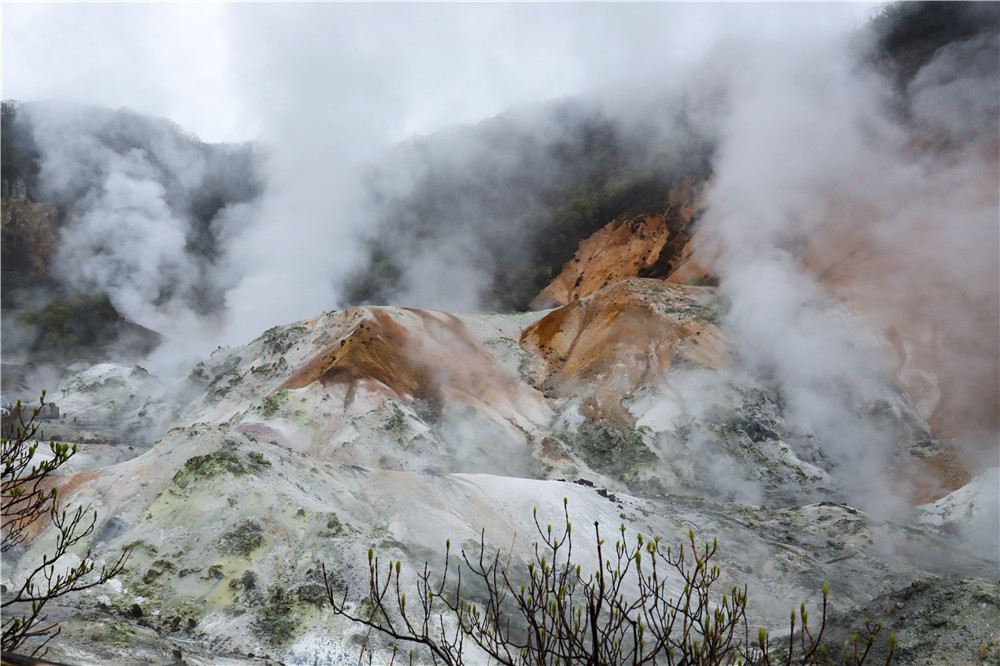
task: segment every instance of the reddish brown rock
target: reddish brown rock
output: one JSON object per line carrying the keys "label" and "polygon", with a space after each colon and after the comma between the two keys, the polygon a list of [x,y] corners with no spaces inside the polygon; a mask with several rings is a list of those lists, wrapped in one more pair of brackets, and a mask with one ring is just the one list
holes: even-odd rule
{"label": "reddish brown rock", "polygon": [[572,260],[565,265],[560,273],[531,303],[530,309],[538,310],[561,306],[622,280],[639,277],[665,277],[672,272],[683,249],[688,246],[691,228],[700,208],[700,192],[689,185],[681,185],[668,193],[667,204],[662,212],[615,219],[582,242]]}
{"label": "reddish brown rock", "polygon": [[728,366],[731,352],[724,336],[715,326],[699,317],[705,312],[699,299],[709,298],[710,288],[683,286],[652,279],[629,279],[612,285],[555,310],[525,329],[521,338],[521,346],[540,358],[535,374],[536,386],[555,396],[581,395],[584,401],[582,410],[585,416],[621,425],[632,425],[632,416],[621,404],[622,399],[643,386],[651,384],[674,364],[685,363],[720,368]]}
{"label": "reddish brown rock", "polygon": [[338,328],[329,332],[335,342],[293,373],[278,389],[299,389],[314,383],[347,385],[346,408],[353,398],[355,387],[361,383],[370,390],[385,392],[397,399],[417,398],[424,401],[438,415],[446,402],[473,405],[500,420],[518,422],[525,414],[544,420],[540,413],[546,410],[541,397],[495,361],[483,348],[459,318],[447,313],[404,308],[372,306],[351,308]]}

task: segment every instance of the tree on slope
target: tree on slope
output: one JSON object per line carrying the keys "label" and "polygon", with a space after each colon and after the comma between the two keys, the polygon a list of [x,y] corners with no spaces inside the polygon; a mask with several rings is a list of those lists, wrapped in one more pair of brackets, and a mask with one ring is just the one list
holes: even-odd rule
{"label": "tree on slope", "polygon": [[[826,624],[828,587],[823,585],[822,623],[818,630],[810,630],[804,603],[798,615],[793,609],[788,642],[777,646],[763,628],[752,634],[747,617],[747,587],[735,588],[720,597],[716,587],[721,571],[712,562],[718,549],[717,541],[699,548],[691,530],[688,543],[666,548],[659,539],[647,540],[639,533],[629,544],[623,524],[612,552],[593,523],[598,567],[589,573],[573,561],[573,533],[564,499],[565,526],[557,530],[534,521],[541,539],[535,543],[533,561],[515,565],[498,550],[489,555],[483,530],[478,555],[462,552],[453,585],[448,583],[451,563],[450,543],[446,544],[444,571],[439,581],[433,582],[428,564],[418,573],[408,601],[401,578],[402,562],[390,562],[384,570],[373,550],[369,549],[369,591],[359,604],[347,602],[348,590],[337,591],[324,569],[328,598],[335,613],[396,640],[424,648],[435,664],[461,665],[481,651],[493,663],[515,666],[609,666],[648,664],[688,665],[701,664],[826,664],[829,654],[821,645]],[[855,635],[838,663],[863,664],[882,626],[866,622],[866,636]],[[891,636],[887,664],[891,661],[895,638]]]}
{"label": "tree on slope", "polygon": [[43,610],[49,601],[67,594],[103,584],[122,571],[130,554],[127,548],[112,565],[104,565],[98,570],[89,548],[76,565],[73,548],[93,533],[97,517],[91,506],[60,510],[58,492],[52,477],[77,451],[77,446],[54,442],[48,444],[48,456],[42,453],[35,438],[38,428],[37,418],[44,403],[44,391],[38,406],[25,421],[23,414],[31,408],[22,408],[21,402],[4,414],[2,441],[2,476],[0,480],[0,507],[2,511],[2,552],[6,553],[26,540],[29,535],[49,521],[57,534],[54,548],[42,556],[15,590],[2,596],[2,652],[14,652],[31,639],[34,645],[31,654],[36,657],[45,654],[47,643],[60,632],[58,623],[48,622]]}

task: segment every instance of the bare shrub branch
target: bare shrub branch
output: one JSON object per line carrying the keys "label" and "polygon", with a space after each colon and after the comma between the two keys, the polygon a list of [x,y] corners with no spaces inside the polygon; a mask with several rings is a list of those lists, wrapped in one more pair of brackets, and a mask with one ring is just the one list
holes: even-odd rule
{"label": "bare shrub branch", "polygon": [[[820,646],[826,624],[827,590],[825,584],[821,627],[815,633],[810,629],[804,603],[801,609],[802,628],[796,631],[794,610],[787,652],[775,653],[768,634],[763,628],[752,641],[747,617],[748,589],[735,587],[720,596],[716,589],[721,570],[712,562],[718,550],[717,540],[699,547],[693,531],[676,549],[638,534],[630,539],[623,524],[613,548],[603,540],[598,522],[593,527],[598,566],[587,572],[573,559],[573,528],[564,499],[564,525],[556,530],[534,518],[538,536],[531,561],[515,565],[487,546],[484,529],[477,554],[463,551],[457,565],[446,542],[443,571],[436,583],[427,564],[416,575],[408,600],[401,577],[402,561],[391,561],[384,567],[372,548],[369,552],[369,590],[357,605],[347,602],[348,590],[335,591],[324,567],[328,598],[335,613],[397,641],[424,648],[434,663],[457,665],[473,659],[467,640],[489,657],[490,662],[510,666],[571,665],[609,666],[651,664],[683,665],[696,664],[826,664],[827,653]],[[869,625],[867,637],[855,639],[854,652],[846,654],[846,663],[862,664],[881,626]]]}
{"label": "bare shrub branch", "polygon": [[126,548],[114,563],[98,568],[89,548],[76,566],[66,566],[66,557],[78,544],[92,535],[98,516],[91,506],[70,509],[60,508],[57,488],[45,489],[52,483],[52,474],[77,452],[77,446],[54,442],[48,444],[50,457],[37,456],[39,443],[34,439],[38,429],[36,419],[44,403],[44,391],[38,405],[26,420],[20,401],[4,418],[2,444],[3,471],[0,480],[0,499],[2,503],[2,551],[7,551],[25,541],[31,531],[48,521],[56,532],[56,542],[51,553],[43,555],[18,589],[3,597],[2,650],[11,653],[29,640],[42,641],[33,648],[32,656],[44,655],[48,642],[60,633],[59,625],[48,621],[43,609],[47,602],[64,595],[104,584],[123,570],[132,550]]}

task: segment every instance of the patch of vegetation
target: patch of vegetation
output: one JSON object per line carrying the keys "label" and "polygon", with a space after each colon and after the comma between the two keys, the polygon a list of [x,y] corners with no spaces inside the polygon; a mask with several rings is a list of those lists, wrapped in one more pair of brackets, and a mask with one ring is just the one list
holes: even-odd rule
{"label": "patch of vegetation", "polygon": [[143,540],[136,540],[125,546],[125,548],[134,551],[143,551],[150,555],[155,555],[159,552],[156,546]]}
{"label": "patch of vegetation", "polygon": [[211,400],[218,401],[224,398],[237,389],[243,381],[243,377],[240,373],[237,366],[240,361],[239,357],[233,357],[227,364],[227,369],[216,377],[208,386],[208,395]]}
{"label": "patch of vegetation", "polygon": [[410,430],[407,417],[398,404],[391,402],[391,413],[385,424],[385,429],[395,442],[401,445],[405,445],[409,441]]}
{"label": "patch of vegetation", "polygon": [[300,335],[304,333],[309,329],[303,326],[286,327],[280,326],[275,326],[263,333],[260,339],[266,351],[270,354],[277,355],[281,355],[287,352],[295,343]]}
{"label": "patch of vegetation", "polygon": [[277,414],[289,393],[287,389],[282,389],[264,397],[260,405],[260,409],[261,415],[265,418],[272,418]]}
{"label": "patch of vegetation", "polygon": [[333,538],[339,536],[344,533],[345,529],[343,525],[336,514],[331,512],[329,513],[325,529],[319,533],[319,536],[325,538]]}
{"label": "patch of vegetation", "polygon": [[263,545],[265,540],[260,525],[250,519],[223,534],[217,545],[217,549],[224,554],[236,555],[248,558],[253,551]]}
{"label": "patch of vegetation", "polygon": [[159,342],[159,335],[125,319],[114,307],[108,295],[104,292],[90,293],[73,292],[55,299],[38,309],[20,312],[16,317],[19,325],[31,339],[29,347],[32,351],[49,354],[59,350],[85,350],[105,347],[126,338],[140,350],[150,351]]}
{"label": "patch of vegetation", "polygon": [[306,408],[309,404],[303,397],[297,397],[290,389],[281,389],[266,396],[259,402],[256,408],[264,419],[279,417],[289,419],[306,428],[314,428],[316,425]]}
{"label": "patch of vegetation", "polygon": [[173,485],[182,490],[186,489],[193,483],[206,480],[224,474],[236,476],[258,473],[272,464],[260,452],[254,451],[248,454],[246,460],[240,457],[236,451],[230,448],[226,448],[218,451],[189,458],[173,478]]}
{"label": "patch of vegetation", "polygon": [[238,578],[232,579],[229,584],[229,588],[244,593],[250,593],[256,590],[258,580],[256,575],[253,571],[248,569]]}
{"label": "patch of vegetation", "polygon": [[578,432],[566,431],[559,435],[559,439],[563,441],[593,469],[620,479],[632,476],[634,471],[657,461],[657,455],[647,446],[645,439],[653,434],[647,426],[636,429],[618,428],[602,425],[582,427]]}
{"label": "patch of vegetation", "polygon": [[171,562],[163,559],[159,559],[152,563],[152,564],[142,578],[142,582],[146,584],[153,584],[163,573],[172,572],[176,569]]}
{"label": "patch of vegetation", "polygon": [[314,605],[317,608],[323,608],[328,601],[327,591],[325,586],[320,582],[308,583],[299,586],[296,590],[296,598],[301,603]]}
{"label": "patch of vegetation", "polygon": [[268,588],[268,592],[258,613],[257,619],[254,626],[263,636],[268,643],[275,647],[282,647],[286,645],[295,637],[298,627],[297,619],[294,612],[296,596],[293,592],[280,585],[273,585]]}
{"label": "patch of vegetation", "polygon": [[206,574],[201,578],[208,580],[221,580],[225,578],[222,565],[218,564],[214,564],[208,567]]}
{"label": "patch of vegetation", "polygon": [[139,637],[137,630],[127,623],[121,622],[111,622],[109,623],[103,623],[100,640],[106,645],[118,648],[126,648],[133,647]]}
{"label": "patch of vegetation", "polygon": [[259,451],[251,451],[247,456],[251,463],[257,468],[267,467],[271,466],[271,462],[265,458],[263,454]]}
{"label": "patch of vegetation", "polygon": [[251,373],[256,377],[260,379],[269,379],[281,376],[288,372],[289,366],[283,355],[279,360],[273,363],[269,363],[251,367]]}

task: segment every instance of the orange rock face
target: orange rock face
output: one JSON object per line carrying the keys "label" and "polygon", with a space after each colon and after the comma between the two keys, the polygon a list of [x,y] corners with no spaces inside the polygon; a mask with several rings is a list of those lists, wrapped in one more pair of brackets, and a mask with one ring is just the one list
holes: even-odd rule
{"label": "orange rock face", "polygon": [[562,271],[540,294],[531,305],[532,309],[544,309],[558,305],[563,305],[623,279],[637,277],[657,261],[668,237],[665,214],[653,215],[642,215],[635,218],[615,220],[582,242],[573,260],[564,267]]}
{"label": "orange rock face", "polygon": [[446,313],[405,308],[371,306],[352,308],[339,330],[329,331],[335,342],[292,374],[278,389],[299,389],[314,383],[347,385],[345,408],[352,401],[355,387],[362,382],[369,388],[387,393],[397,399],[416,398],[424,401],[438,415],[446,402],[473,405],[499,421],[508,420],[516,422],[524,415],[535,416],[545,409],[537,392],[524,385],[486,352],[458,317]]}
{"label": "orange rock face", "polygon": [[562,271],[532,302],[530,309],[538,310],[561,306],[622,280],[639,277],[664,277],[672,270],[675,258],[688,243],[690,229],[699,209],[700,196],[689,186],[679,186],[669,193],[667,206],[662,213],[615,219],[581,243],[573,259],[564,266]]}
{"label": "orange rock face", "polygon": [[[996,265],[983,265],[978,276],[973,263],[963,266],[964,256],[982,256],[975,246],[997,247],[998,227],[978,228],[960,238],[947,223],[954,211],[997,209],[996,172],[991,178],[966,182],[906,219],[895,233],[887,233],[884,210],[853,203],[845,195],[807,222],[792,250],[806,279],[814,279],[839,301],[850,304],[883,340],[886,370],[910,395],[917,410],[936,435],[956,444],[956,451],[935,462],[902,471],[915,483],[914,500],[935,499],[967,482],[968,474],[996,462],[997,434],[1000,430],[1000,289]],[[541,308],[568,304],[525,332],[524,346],[545,356],[547,366],[541,381],[557,392],[560,381],[584,383],[597,379],[636,385],[635,368],[621,376],[609,370],[621,348],[649,344],[645,353],[650,372],[664,369],[676,342],[653,343],[642,327],[651,314],[636,303],[625,305],[605,296],[587,302],[587,295],[619,280],[642,276],[660,277],[677,284],[717,284],[717,268],[726,248],[711,226],[685,225],[683,233],[672,235],[669,213],[614,221],[583,242],[574,258],[533,303]],[[700,194],[672,192],[671,210],[682,211],[687,220],[697,222],[702,204]],[[620,409],[594,389],[594,410],[624,420]],[[607,306],[605,323],[594,313],[598,300]],[[995,166],[998,142],[985,142]],[[618,326],[617,340],[607,332]]]}
{"label": "orange rock face", "polygon": [[711,289],[676,285],[653,279],[629,279],[600,290],[555,310],[524,330],[520,345],[541,359],[534,374],[536,383],[545,392],[559,397],[577,393],[584,399],[581,414],[616,425],[634,425],[632,416],[621,404],[622,398],[644,386],[652,384],[673,365],[686,363],[718,368],[728,366],[731,352],[724,336],[715,326],[697,317],[703,310],[702,300],[710,295]]}

